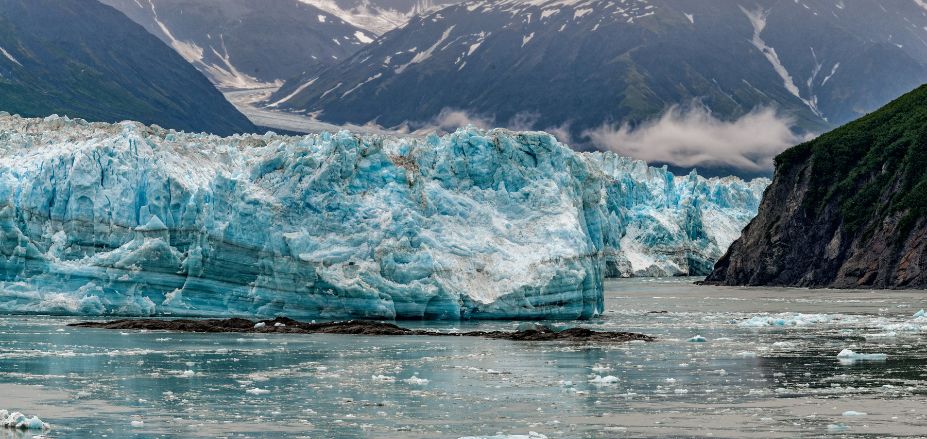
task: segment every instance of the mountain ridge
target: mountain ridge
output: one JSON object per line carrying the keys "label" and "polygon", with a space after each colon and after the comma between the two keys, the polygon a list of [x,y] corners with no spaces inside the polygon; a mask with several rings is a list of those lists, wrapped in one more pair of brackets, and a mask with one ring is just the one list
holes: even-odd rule
{"label": "mountain ridge", "polygon": [[92,0],[0,0],[0,46],[3,54],[0,58],[0,110],[25,116],[40,117],[57,114],[97,121],[116,122],[129,119],[189,131],[205,131],[226,135],[241,132],[252,132],[257,129],[220,94],[207,79],[172,50],[115,9]]}
{"label": "mountain ridge", "polygon": [[658,116],[674,105],[697,101],[723,120],[733,120],[761,107],[773,106],[807,132],[821,132],[872,109],[927,80],[926,15],[915,3],[894,5],[881,24],[859,32],[852,29],[882,5],[866,0],[840,6],[826,2],[761,1],[739,0],[736,5],[703,3],[696,12],[689,2],[670,0],[612,2],[604,0],[493,0],[461,2],[415,18],[345,60],[326,69],[289,80],[268,102],[284,109],[312,114],[325,122],[364,124],[372,121],[388,128],[408,123],[426,125],[447,108],[490,118],[500,126],[528,123],[517,128],[543,129],[568,128],[576,143],[583,143],[584,131],[613,123],[638,123]]}
{"label": "mountain ridge", "polygon": [[927,288],[927,88],[926,84],[895,100],[881,109],[809,142],[794,147],[778,156],[776,174],[761,203],[759,213],[719,261],[705,283],[728,285],[761,285],[846,288]]}

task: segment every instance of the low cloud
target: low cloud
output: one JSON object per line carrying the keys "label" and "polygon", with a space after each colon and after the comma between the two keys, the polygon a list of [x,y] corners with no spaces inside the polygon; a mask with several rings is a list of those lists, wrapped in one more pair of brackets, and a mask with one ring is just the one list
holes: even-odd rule
{"label": "low cloud", "polygon": [[[521,112],[516,114],[506,122],[501,123],[492,115],[474,113],[462,109],[444,108],[440,113],[429,120],[424,122],[407,122],[395,128],[416,134],[425,134],[435,132],[452,132],[459,128],[464,128],[472,125],[477,128],[486,130],[499,127],[503,127],[515,131],[535,131],[541,114],[533,112]],[[568,125],[562,126],[544,130],[556,135],[562,142],[570,140]]]}
{"label": "low cloud", "polygon": [[779,115],[771,108],[756,110],[734,121],[725,121],[715,118],[706,108],[698,107],[684,110],[674,106],[658,119],[633,127],[626,125],[604,125],[596,129],[584,131],[583,136],[591,141],[596,147],[650,162],[662,162],[682,167],[729,166],[748,171],[767,171],[773,169],[773,160],[776,155],[786,149],[806,139],[792,132],[793,120]]}
{"label": "low cloud", "polygon": [[410,131],[414,134],[425,134],[435,132],[452,132],[459,128],[463,128],[471,125],[481,129],[490,129],[495,125],[494,118],[489,116],[473,114],[464,110],[457,109],[445,108],[437,115],[427,122],[405,123],[406,130]]}

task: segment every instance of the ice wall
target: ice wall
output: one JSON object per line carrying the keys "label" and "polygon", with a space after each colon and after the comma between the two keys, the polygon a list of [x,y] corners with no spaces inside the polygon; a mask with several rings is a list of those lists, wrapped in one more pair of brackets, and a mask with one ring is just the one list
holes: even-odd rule
{"label": "ice wall", "polygon": [[761,178],[747,182],[735,177],[705,179],[694,172],[685,176],[675,176],[666,169],[647,166],[644,162],[608,153],[588,153],[591,162],[606,175],[607,231],[608,240],[605,251],[607,277],[658,276],[704,276],[711,272],[713,266],[756,214],[764,191],[771,181]]}
{"label": "ice wall", "polygon": [[[690,226],[692,213],[674,213],[681,206],[725,200],[736,205],[744,202],[735,181],[674,178],[666,172],[608,154],[577,154],[545,133],[463,130],[443,137],[411,138],[357,137],[347,132],[291,137],[275,135],[219,137],[170,131],[131,122],[101,124],[63,118],[29,119],[0,114],[0,311],[75,314],[246,316],[284,315],[295,318],[590,318],[602,311],[605,268],[617,275],[671,273],[682,265],[672,257],[674,243],[687,246],[720,239],[704,224],[735,224],[721,214],[698,208],[702,226]],[[668,230],[686,230],[684,242],[654,232],[653,224],[664,224]]]}

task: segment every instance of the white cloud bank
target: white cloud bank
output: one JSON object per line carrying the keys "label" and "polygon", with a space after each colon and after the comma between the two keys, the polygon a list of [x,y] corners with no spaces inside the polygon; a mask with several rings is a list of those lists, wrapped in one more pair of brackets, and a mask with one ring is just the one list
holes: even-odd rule
{"label": "white cloud bank", "polygon": [[778,153],[805,140],[802,136],[794,134],[791,129],[794,120],[777,115],[771,108],[756,110],[734,121],[723,121],[712,116],[708,110],[700,107],[685,110],[674,106],[659,118],[632,128],[628,125],[605,125],[583,133],[596,147],[650,162],[661,162],[683,167],[729,166],[748,171],[767,171],[773,169],[773,159]]}

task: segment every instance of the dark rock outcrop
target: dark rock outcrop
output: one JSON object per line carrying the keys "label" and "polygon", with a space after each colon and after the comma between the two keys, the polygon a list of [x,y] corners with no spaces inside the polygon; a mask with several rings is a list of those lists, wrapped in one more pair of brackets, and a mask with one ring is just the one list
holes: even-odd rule
{"label": "dark rock outcrop", "polygon": [[718,263],[706,283],[729,285],[761,285],[846,288],[927,288],[927,86],[923,86],[875,112],[809,142],[796,146],[777,157],[776,175],[761,204],[758,215]]}
{"label": "dark rock outcrop", "polygon": [[380,336],[421,336],[474,337],[519,341],[610,342],[617,343],[637,340],[654,341],[653,337],[637,333],[593,331],[585,328],[572,328],[558,329],[547,325],[535,324],[528,328],[522,328],[516,331],[474,331],[453,333],[403,328],[391,323],[374,321],[359,320],[313,323],[300,322],[286,317],[278,317],[272,320],[266,320],[257,322],[241,318],[221,319],[179,319],[175,320],[153,319],[127,319],[104,322],[79,322],[68,326],[118,330],[157,330],[187,332],[220,333],[270,333],[293,334],[334,334]]}

